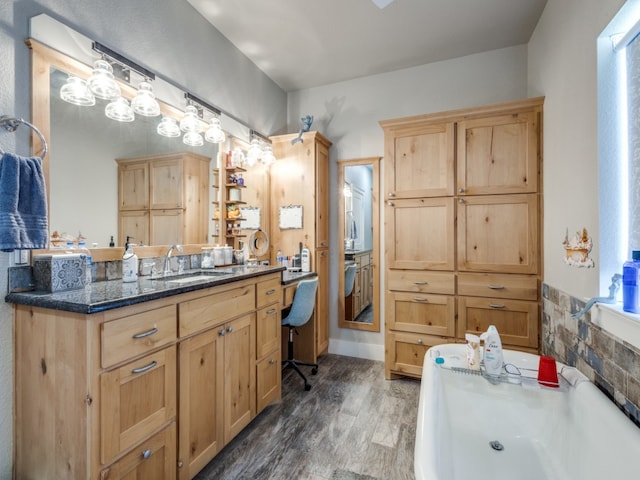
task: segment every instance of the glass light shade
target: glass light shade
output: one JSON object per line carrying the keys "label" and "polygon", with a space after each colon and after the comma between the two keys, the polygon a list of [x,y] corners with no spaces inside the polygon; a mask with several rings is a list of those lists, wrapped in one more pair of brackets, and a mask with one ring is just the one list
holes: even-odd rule
{"label": "glass light shade", "polygon": [[204,142],[202,137],[203,136],[196,132],[186,132],[183,137],[183,143],[190,146],[201,146],[205,143]]}
{"label": "glass light shade", "polygon": [[110,64],[104,60],[96,60],[94,63],[94,69],[89,81],[89,87],[94,95],[99,98],[109,100],[115,99],[121,95],[120,88],[113,75],[113,70]]}
{"label": "glass light shade", "polygon": [[60,97],[65,101],[72,104],[82,106],[91,106],[95,105],[95,98],[88,86],[87,82],[79,77],[69,76],[65,84],[61,88],[60,93]]}
{"label": "glass light shade", "polygon": [[163,117],[157,128],[157,133],[160,135],[171,138],[180,136],[181,132],[176,120],[170,117],[163,116]]}
{"label": "glass light shade", "polygon": [[135,113],[143,116],[152,117],[160,115],[160,107],[154,95],[152,86],[147,82],[141,82],[138,88],[138,92],[131,102],[131,105]]}
{"label": "glass light shade", "polygon": [[209,127],[205,134],[205,140],[212,143],[223,143],[225,140],[225,135],[221,127],[220,119],[217,117],[213,117],[210,121]]}
{"label": "glass light shade", "polygon": [[250,146],[246,158],[246,162],[248,166],[255,166],[260,158],[262,154],[262,149],[261,149],[259,140],[256,138],[252,138]]}
{"label": "glass light shade", "polygon": [[262,152],[262,160],[263,164],[268,166],[275,162],[276,159],[273,153],[271,145],[266,144]]}
{"label": "glass light shade", "polygon": [[196,107],[192,105],[188,105],[185,110],[184,116],[180,123],[180,129],[185,132],[192,132],[199,133],[203,131],[203,123],[198,116]]}
{"label": "glass light shade", "polygon": [[118,97],[106,106],[105,110],[105,114],[107,117],[117,121],[124,122],[130,122],[134,121],[135,116],[133,110],[130,105],[128,101],[123,97]]}

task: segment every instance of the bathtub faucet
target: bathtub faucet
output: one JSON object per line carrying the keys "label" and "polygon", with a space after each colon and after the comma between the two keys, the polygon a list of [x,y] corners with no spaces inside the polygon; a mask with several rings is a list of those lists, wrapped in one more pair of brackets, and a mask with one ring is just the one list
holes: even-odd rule
{"label": "bathtub faucet", "polygon": [[580,318],[587,313],[594,304],[598,302],[602,303],[606,303],[610,304],[615,303],[616,295],[620,287],[620,283],[622,279],[622,275],[617,273],[613,275],[611,284],[609,287],[609,297],[595,297],[589,300],[583,309],[571,315],[574,318]]}

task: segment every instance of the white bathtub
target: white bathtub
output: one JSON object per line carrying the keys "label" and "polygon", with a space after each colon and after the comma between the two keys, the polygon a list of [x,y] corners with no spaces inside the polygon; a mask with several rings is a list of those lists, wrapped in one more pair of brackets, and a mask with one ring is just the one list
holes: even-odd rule
{"label": "white bathtub", "polygon": [[[640,430],[603,393],[576,370],[566,366],[563,371],[573,386],[566,382],[561,389],[541,388],[535,380],[536,373],[522,370],[523,374],[534,377],[520,385],[505,383],[492,384],[483,377],[454,371],[435,365],[435,352],[445,359],[444,367],[466,366],[464,344],[450,344],[433,347],[425,356],[420,395],[414,458],[415,480],[619,480],[640,478]],[[505,362],[521,367],[537,369],[538,356],[514,351],[505,351]],[[504,447],[500,452],[489,444],[496,440]]]}

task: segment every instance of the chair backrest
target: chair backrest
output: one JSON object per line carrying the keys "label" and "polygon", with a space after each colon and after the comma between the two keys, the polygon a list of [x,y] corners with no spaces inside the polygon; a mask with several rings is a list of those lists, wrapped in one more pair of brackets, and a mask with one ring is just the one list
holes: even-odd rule
{"label": "chair backrest", "polygon": [[346,266],[345,271],[344,296],[346,297],[351,294],[355,283],[355,278],[357,267],[356,263]]}
{"label": "chair backrest", "polygon": [[299,281],[296,290],[291,308],[289,314],[282,321],[282,325],[300,326],[308,322],[312,315],[315,306],[316,294],[318,283],[318,277],[312,279]]}

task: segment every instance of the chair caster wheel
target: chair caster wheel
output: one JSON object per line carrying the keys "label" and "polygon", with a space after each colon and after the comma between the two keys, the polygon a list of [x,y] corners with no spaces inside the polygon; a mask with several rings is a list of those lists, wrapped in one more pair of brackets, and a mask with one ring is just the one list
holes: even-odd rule
{"label": "chair caster wheel", "polygon": [[312,367],[311,373],[312,375],[316,375],[318,373],[318,369],[314,367],[313,369]]}
{"label": "chair caster wheel", "polygon": [[304,389],[305,387],[305,391],[310,391],[311,389],[311,385],[309,384],[305,384]]}

